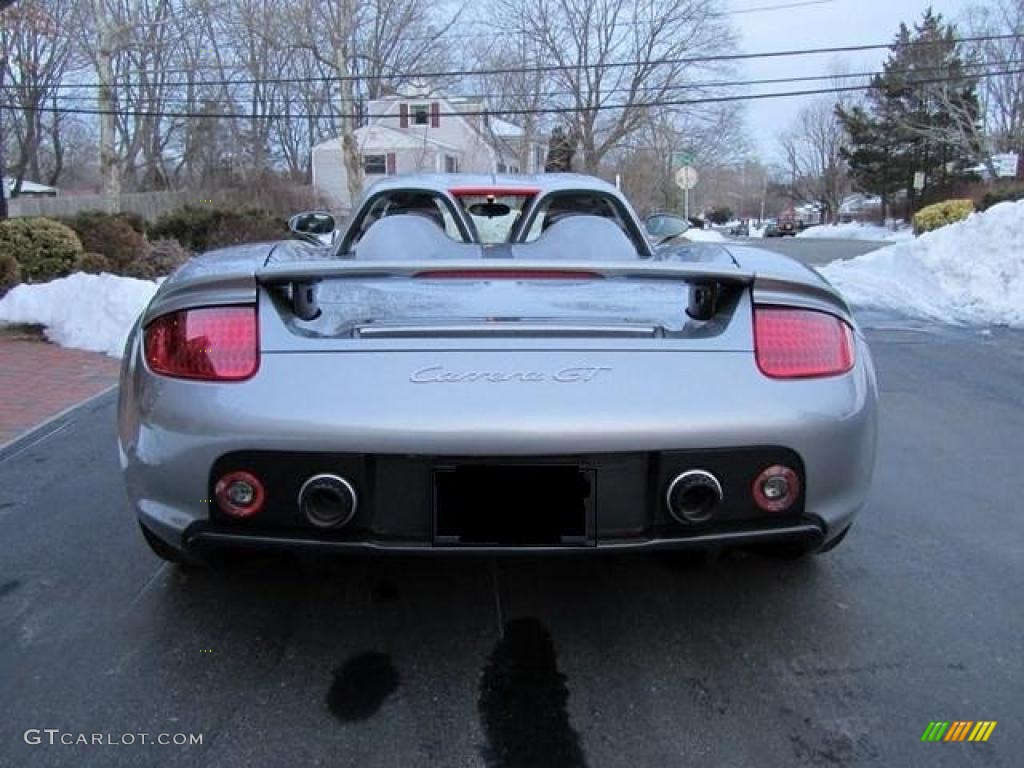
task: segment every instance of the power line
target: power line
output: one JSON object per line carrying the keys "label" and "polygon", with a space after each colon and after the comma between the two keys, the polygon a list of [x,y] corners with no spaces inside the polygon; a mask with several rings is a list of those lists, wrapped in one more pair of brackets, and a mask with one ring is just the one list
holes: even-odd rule
{"label": "power line", "polygon": [[[341,76],[323,75],[308,77],[248,78],[202,80],[187,80],[161,83],[162,87],[217,86],[300,83],[359,81],[418,80],[547,72],[584,71],[600,69],[615,69],[635,67],[709,63],[870,51],[892,49],[893,43],[858,45],[711,55],[625,61],[596,64],[558,64],[478,69],[459,69],[430,72],[394,72],[386,74]],[[968,36],[957,39],[956,43],[983,42],[1022,38],[1021,34]],[[101,83],[57,84],[54,88],[100,89],[105,85]],[[908,47],[928,47],[947,44],[947,41],[922,40],[903,43]],[[161,70],[152,74],[162,74],[171,70]],[[125,87],[124,84],[113,83],[113,87]]]}
{"label": "power line", "polygon": [[[745,87],[822,81],[827,80],[837,81],[881,76],[887,73],[901,75],[925,72],[938,72],[946,70],[945,66],[931,66],[858,72],[741,80],[709,80],[683,83],[674,90],[706,88]],[[1024,64],[1024,59],[1008,59],[1009,60],[963,62],[962,67],[969,70],[988,67]],[[195,99],[189,100],[169,95],[151,99],[162,103],[188,105],[205,99]],[[86,95],[53,96],[64,102],[95,102],[98,97]],[[502,94],[483,93],[479,94],[467,94],[465,98],[479,99],[484,101],[496,99]],[[601,94],[627,93],[633,91],[629,86],[606,88]],[[368,99],[335,99],[330,100],[331,105],[342,103],[364,104]],[[570,96],[574,93],[567,90],[549,91],[543,95],[550,97]],[[639,86],[636,90],[640,92],[658,91],[663,92],[665,88],[658,86]],[[23,85],[0,85],[0,91],[23,89]],[[502,114],[504,110],[497,108],[488,111],[492,114]],[[320,116],[328,119],[333,115],[329,111]],[[973,75],[965,74],[963,79],[969,79]],[[148,101],[144,97],[139,101]]]}
{"label": "power line", "polygon": [[[596,106],[588,108],[566,107],[549,107],[518,109],[504,109],[499,114],[510,115],[564,114],[591,111],[606,111],[626,108],[639,109],[653,107],[675,107],[754,100],[846,93],[869,90],[872,85],[839,86],[828,88],[754,94],[717,96],[685,99],[665,99],[628,105],[617,104]],[[54,114],[114,115],[128,117],[157,117],[195,119],[281,119],[285,115],[275,114],[250,115],[234,113],[187,112],[169,112],[157,110],[102,110],[98,109],[49,107],[39,107],[37,111]],[[958,77],[922,79],[906,84],[907,87],[956,82],[1000,76],[1024,74],[1024,68],[977,73]],[[488,110],[456,111],[444,113],[451,116],[474,117],[494,117],[495,113]],[[19,108],[0,104],[0,109],[14,111]],[[357,119],[362,115],[348,114],[350,118]],[[297,118],[305,115],[293,115]]]}

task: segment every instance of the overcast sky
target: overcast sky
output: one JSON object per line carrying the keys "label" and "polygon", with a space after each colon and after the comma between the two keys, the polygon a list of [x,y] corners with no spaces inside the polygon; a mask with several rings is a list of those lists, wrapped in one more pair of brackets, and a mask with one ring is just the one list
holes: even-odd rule
{"label": "overcast sky", "polygon": [[[734,12],[761,7],[804,2],[809,0],[731,0],[735,24],[740,34],[740,48],[745,52],[758,52],[885,43],[891,42],[901,21],[911,24],[920,19],[929,4],[947,20],[959,20],[966,8],[980,0],[851,0],[825,0],[817,5],[756,12]],[[759,59],[742,62],[741,79],[753,79],[830,74],[838,66],[849,72],[872,71],[880,67],[887,51],[872,51],[863,53],[831,54],[772,59]],[[788,127],[794,115],[807,100],[802,96],[782,99],[752,100],[747,108],[747,123],[755,148],[763,161],[778,160],[777,134]],[[762,90],[798,90],[819,87],[817,82],[762,87]]]}

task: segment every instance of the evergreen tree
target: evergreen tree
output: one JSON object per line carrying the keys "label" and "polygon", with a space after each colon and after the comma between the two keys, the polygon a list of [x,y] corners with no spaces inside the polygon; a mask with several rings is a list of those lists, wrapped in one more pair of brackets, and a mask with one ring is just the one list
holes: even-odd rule
{"label": "evergreen tree", "polygon": [[[967,77],[954,25],[944,23],[941,15],[928,10],[912,30],[902,23],[881,74],[873,78],[864,107],[837,108],[837,115],[847,132],[849,143],[843,154],[855,183],[866,192],[880,195],[883,202],[883,216],[893,195],[904,192],[907,218],[922,204],[949,196],[956,184],[971,177],[968,168],[975,163],[980,149],[977,144],[979,110],[975,79]],[[913,187],[916,172],[925,173],[925,187],[919,192]]]}
{"label": "evergreen tree", "polygon": [[571,130],[568,135],[562,127],[556,126],[552,131],[549,143],[548,152],[545,165],[545,172],[568,172],[572,170],[572,162],[577,148],[578,140],[575,132]]}

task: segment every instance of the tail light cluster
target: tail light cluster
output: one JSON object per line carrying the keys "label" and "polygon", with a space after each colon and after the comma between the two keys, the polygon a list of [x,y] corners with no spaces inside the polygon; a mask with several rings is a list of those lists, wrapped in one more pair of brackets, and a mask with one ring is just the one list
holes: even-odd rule
{"label": "tail light cluster", "polygon": [[855,359],[853,331],[843,320],[827,313],[810,310],[769,306],[757,306],[754,313],[755,354],[758,367],[767,376],[774,378],[806,378],[839,375],[852,369]]}
{"label": "tail light cluster", "polygon": [[144,333],[145,362],[153,372],[172,377],[209,381],[235,381],[249,378],[257,371],[259,364],[259,348],[256,306],[228,306],[185,309],[158,317],[146,326]]}

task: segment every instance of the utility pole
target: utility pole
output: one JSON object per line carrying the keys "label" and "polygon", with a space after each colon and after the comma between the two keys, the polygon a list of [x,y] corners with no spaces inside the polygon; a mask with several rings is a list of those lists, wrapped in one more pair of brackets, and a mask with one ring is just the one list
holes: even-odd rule
{"label": "utility pole", "polygon": [[[6,115],[6,109],[0,106],[0,220],[4,220],[8,218],[8,208],[7,199],[8,191],[7,182],[5,174],[6,169],[5,150],[5,138],[3,121]],[[0,91],[3,88],[6,71],[7,61],[7,55],[0,55]],[[0,11],[4,6],[0,4]]]}

